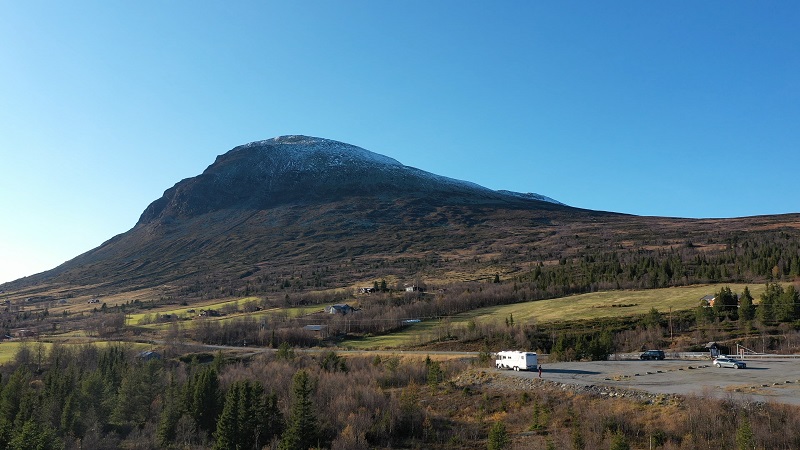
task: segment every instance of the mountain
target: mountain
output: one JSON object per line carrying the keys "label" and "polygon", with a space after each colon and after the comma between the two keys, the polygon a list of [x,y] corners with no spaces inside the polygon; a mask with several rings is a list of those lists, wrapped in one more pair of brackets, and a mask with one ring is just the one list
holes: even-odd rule
{"label": "mountain", "polygon": [[436,175],[404,165],[391,158],[340,142],[304,136],[284,136],[237,147],[221,156],[199,176],[178,183],[144,211],[137,225],[172,219],[184,219],[226,209],[261,210],[287,204],[311,204],[335,201],[347,198],[373,196],[384,198],[435,198],[453,203],[485,203],[522,200],[558,202],[537,194],[520,194],[507,191],[493,191],[475,184]]}
{"label": "mountain", "polygon": [[[476,184],[437,175],[404,165],[393,159],[352,145],[325,139],[303,136],[284,136],[238,146],[220,156],[200,175],[180,181],[147,207],[134,228],[52,270],[20,280],[11,285],[53,284],[97,291],[115,291],[163,285],[193,283],[198,278],[219,280],[239,275],[261,265],[275,265],[277,257],[290,267],[314,261],[333,261],[341,254],[395,253],[428,245],[433,249],[458,249],[463,245],[458,239],[436,243],[436,234],[443,230],[476,226],[486,221],[485,211],[526,210],[546,212],[577,211],[544,196],[491,190]],[[428,226],[434,227],[432,235],[409,243],[405,238]],[[381,242],[369,242],[385,234]]]}
{"label": "mountain", "polygon": [[[408,167],[391,158],[340,142],[304,136],[285,136],[239,146],[218,157],[201,175],[178,182],[144,210],[134,228],[51,270],[4,285],[4,289],[26,295],[109,295],[135,291],[188,298],[269,292],[290,287],[296,291],[344,287],[383,279],[445,282],[484,279],[496,274],[511,275],[529,270],[536,264],[559,264],[568,259],[601,258],[606,254],[686,247],[688,241],[696,243],[722,242],[741,233],[774,233],[782,230],[797,235],[797,215],[720,220],[698,220],[643,217],[573,208],[541,195],[498,191]],[[716,246],[691,245],[694,253],[720,251]]]}

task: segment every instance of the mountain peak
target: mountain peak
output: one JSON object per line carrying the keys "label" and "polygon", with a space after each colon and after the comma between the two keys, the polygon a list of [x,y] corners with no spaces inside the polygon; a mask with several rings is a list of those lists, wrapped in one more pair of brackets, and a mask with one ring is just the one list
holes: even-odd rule
{"label": "mountain peak", "polygon": [[491,190],[473,183],[447,178],[404,165],[392,158],[352,145],[332,140],[299,135],[288,135],[241,145],[219,156],[201,175],[181,181],[167,191],[143,212],[138,225],[161,219],[168,221],[196,216],[214,211],[238,209],[263,210],[282,204],[311,204],[355,197],[425,199],[437,199],[445,204],[495,202],[543,201],[557,203],[545,197],[520,196]]}
{"label": "mountain peak", "polygon": [[251,142],[235,148],[228,153],[240,151],[244,149],[260,149],[267,151],[282,152],[286,157],[294,159],[308,158],[315,155],[328,157],[327,162],[334,166],[358,161],[397,166],[403,166],[400,162],[389,157],[372,152],[356,146],[329,139],[299,135],[286,135],[264,140]]}

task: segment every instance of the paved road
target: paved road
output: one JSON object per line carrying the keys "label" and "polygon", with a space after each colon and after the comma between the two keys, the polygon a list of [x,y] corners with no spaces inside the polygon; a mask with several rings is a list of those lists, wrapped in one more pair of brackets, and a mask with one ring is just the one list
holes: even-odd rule
{"label": "paved road", "polygon": [[[730,396],[758,401],[770,401],[800,405],[800,360],[748,360],[746,369],[730,369],[713,367],[710,360],[674,360],[652,361],[626,360],[620,361],[576,362],[544,364],[543,379],[567,384],[586,385],[602,385],[627,389],[638,389],[653,393],[689,395],[709,395],[722,398]],[[511,375],[531,378],[538,377],[537,372],[502,372]]]}

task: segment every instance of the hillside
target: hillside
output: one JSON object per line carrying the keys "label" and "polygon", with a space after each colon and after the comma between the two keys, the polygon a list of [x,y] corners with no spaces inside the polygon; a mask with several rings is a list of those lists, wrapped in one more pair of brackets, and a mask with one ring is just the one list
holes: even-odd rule
{"label": "hillside", "polygon": [[[780,270],[790,273],[800,226],[800,215],[791,215],[711,220],[645,217],[572,208],[540,195],[497,191],[404,166],[394,159],[343,143],[304,136],[287,136],[239,146],[218,157],[201,175],[178,182],[148,206],[132,229],[49,271],[3,285],[14,297],[101,295],[155,289],[162,295],[192,298],[266,292],[289,288],[295,291],[350,287],[383,278],[408,283],[421,279],[435,284],[482,279],[496,275],[522,277],[536,265],[577,265],[570,274],[593,284],[583,264],[614,258],[633,261],[645,254],[676,252],[681,263],[697,266],[747,242],[751,249],[780,235],[789,245]],[[684,279],[670,272],[670,279],[653,286],[687,284],[693,268]],[[777,261],[768,267],[738,276],[744,281],[764,275]]]}

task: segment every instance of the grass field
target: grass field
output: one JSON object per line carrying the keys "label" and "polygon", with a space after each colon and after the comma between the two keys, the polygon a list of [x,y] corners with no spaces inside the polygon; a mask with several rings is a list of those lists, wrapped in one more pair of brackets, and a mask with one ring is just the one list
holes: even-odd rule
{"label": "grass field", "polygon": [[[234,313],[216,317],[206,317],[200,320],[213,321],[223,323],[238,319],[247,318],[257,319],[268,316],[283,315],[289,318],[294,318],[317,312],[324,310],[324,305],[315,305],[311,306],[307,306],[287,308],[274,308],[248,313],[242,312]],[[171,322],[152,323],[143,325],[137,325],[145,315],[138,314],[129,316],[126,320],[126,325],[135,325],[144,328],[154,330],[166,330],[170,328]],[[198,322],[195,320],[185,320],[196,316],[196,314],[190,314],[180,309],[163,312],[158,312],[161,314],[174,314],[178,317],[181,327],[188,328],[194,327]],[[199,308],[192,308],[186,307],[185,310],[194,309],[199,312]]]}
{"label": "grass field", "polygon": [[[176,316],[180,319],[188,318],[197,315],[201,309],[210,309],[219,310],[228,306],[231,307],[240,306],[249,301],[259,301],[261,300],[253,296],[239,299],[219,301],[210,301],[194,304],[190,306],[183,306],[176,308],[173,306],[169,306],[154,308],[145,312],[133,314],[129,314],[126,318],[126,325],[137,325],[148,316],[153,317],[157,314],[163,315],[167,314]],[[195,311],[191,313],[188,311]]]}
{"label": "grass field", "polygon": [[[16,340],[14,341],[8,341],[0,343],[0,364],[4,364],[14,359],[21,347],[27,347],[35,361],[41,349],[41,357],[46,358],[54,344],[50,342],[42,341],[25,341]],[[66,347],[80,345],[88,345],[106,346],[112,344],[120,344],[138,351],[142,351],[150,349],[153,345],[142,343],[119,341],[98,341],[75,339],[74,341],[60,344]]]}
{"label": "grass field", "polygon": [[727,286],[735,293],[741,293],[745,286],[749,287],[752,296],[757,299],[764,290],[764,285],[726,284],[728,285],[706,285],[646,290],[616,291],[591,293],[546,300],[483,308],[445,318],[445,325],[438,321],[425,321],[411,326],[399,332],[391,334],[344,341],[340,345],[344,347],[358,349],[383,348],[394,348],[433,341],[443,333],[443,326],[457,326],[465,325],[472,320],[477,322],[492,321],[503,321],[512,315],[515,323],[524,324],[533,321],[540,324],[555,321],[592,319],[604,317],[617,317],[632,316],[644,314],[655,308],[660,312],[687,310],[698,306],[701,298],[706,295],[713,294],[721,288]]}
{"label": "grass field", "polygon": [[[0,343],[0,364],[6,363],[12,360],[20,349],[25,346],[35,355],[38,351],[39,347],[39,343],[35,342],[21,341],[12,341],[8,342],[4,342]],[[42,352],[44,352],[43,357],[48,352],[52,344],[48,343],[41,343]]]}

